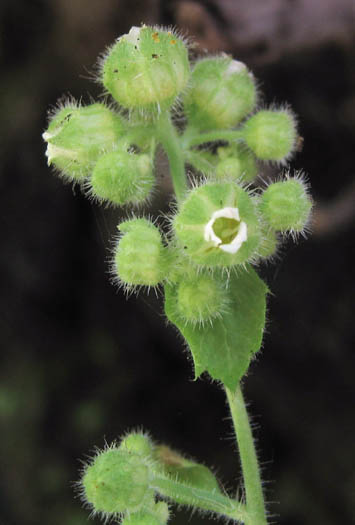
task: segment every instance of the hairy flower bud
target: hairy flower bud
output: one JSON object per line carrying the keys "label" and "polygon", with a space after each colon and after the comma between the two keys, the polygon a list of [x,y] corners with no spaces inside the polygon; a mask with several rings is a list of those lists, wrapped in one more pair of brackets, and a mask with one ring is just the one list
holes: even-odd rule
{"label": "hairy flower bud", "polygon": [[286,109],[281,110],[263,110],[258,112],[249,119],[245,124],[243,128],[243,133],[244,139],[248,146],[259,159],[264,160],[283,162],[288,159],[294,150],[297,136],[295,119],[291,112]]}
{"label": "hairy flower bud", "polygon": [[225,179],[225,178],[237,180],[241,180],[247,182],[254,180],[257,175],[257,166],[254,155],[245,148],[243,148],[238,145],[231,145],[233,146],[222,147],[218,148],[218,154],[219,160],[216,169],[216,177],[219,179]]}
{"label": "hairy flower bud", "polygon": [[203,59],[196,64],[191,76],[190,87],[184,98],[184,106],[190,123],[202,130],[231,128],[240,122],[246,115],[252,111],[256,103],[256,91],[254,79],[244,64],[225,56],[221,57]]}
{"label": "hairy flower bud", "polygon": [[161,501],[153,504],[151,511],[142,511],[138,513],[130,515],[122,520],[121,525],[166,525],[168,521],[169,517],[169,512],[168,505],[164,502]]}
{"label": "hairy flower bud", "polygon": [[260,210],[265,221],[269,224],[272,229],[283,232],[299,233],[303,231],[309,219],[312,206],[312,201],[308,195],[304,181],[299,177],[295,177],[271,184],[268,187],[262,194],[260,205]]}
{"label": "hairy flower bud", "polygon": [[100,157],[94,168],[90,183],[91,188],[89,193],[94,197],[101,201],[107,201],[116,205],[133,204],[137,204],[149,197],[154,184],[154,177],[152,169],[152,162],[150,156],[146,154],[137,154],[126,151],[116,150],[105,154]]}
{"label": "hairy flower bud", "polygon": [[147,219],[142,218],[125,221],[118,226],[123,235],[117,245],[114,256],[114,270],[117,275],[120,282],[128,288],[141,285],[146,286],[156,286],[167,277],[169,269],[169,253],[167,248],[163,244],[161,235],[159,229]]}
{"label": "hairy flower bud", "polygon": [[105,151],[111,150],[122,135],[125,127],[122,118],[115,114],[103,104],[97,103],[84,107],[77,106],[71,103],[56,112],[51,121],[47,130],[43,135],[44,140],[48,143],[46,153],[49,165],[54,165],[68,180],[80,181],[89,176],[99,156]]}
{"label": "hairy flower bud", "polygon": [[173,221],[173,225],[178,239],[185,252],[195,264],[212,267],[227,267],[253,260],[257,253],[261,235],[259,223],[253,200],[244,189],[232,182],[211,182],[196,188],[190,192]]}
{"label": "hairy flower bud", "polygon": [[143,26],[141,28],[133,26],[129,33],[119,38],[109,51],[102,64],[102,81],[105,87],[118,102],[126,108],[151,109],[170,107],[176,98],[186,86],[189,76],[189,65],[187,48],[182,40],[170,31],[165,31],[152,27]]}
{"label": "hairy flower bud", "polygon": [[120,449],[135,453],[144,455],[144,456],[148,457],[152,454],[154,449],[153,444],[147,435],[140,432],[132,432],[123,438],[120,444]]}
{"label": "hairy flower bud", "polygon": [[94,511],[106,515],[130,512],[137,512],[144,508],[146,501],[150,498],[151,494],[149,487],[149,467],[141,456],[127,451],[122,450],[114,446],[100,452],[86,468],[81,482],[83,495],[85,499],[92,507]]}
{"label": "hairy flower bud", "polygon": [[225,283],[221,282],[217,275],[213,275],[210,273],[199,273],[191,272],[189,276],[184,276],[177,285],[177,302],[176,307],[178,316],[187,323],[196,324],[203,324],[206,322],[212,323],[215,318],[219,317],[226,311],[228,304],[228,293],[225,286]]}

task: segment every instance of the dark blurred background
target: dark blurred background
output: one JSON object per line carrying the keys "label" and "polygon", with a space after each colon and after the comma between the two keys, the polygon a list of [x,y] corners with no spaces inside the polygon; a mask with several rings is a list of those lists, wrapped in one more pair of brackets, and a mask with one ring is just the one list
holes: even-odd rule
{"label": "dark blurred background", "polygon": [[[0,216],[1,232],[0,275],[0,525],[84,525],[88,516],[74,496],[71,482],[78,478],[79,459],[130,429],[141,427],[150,431],[153,437],[215,468],[226,487],[236,490],[240,472],[223,392],[206,377],[194,383],[192,365],[174,328],[167,327],[162,312],[162,300],[145,294],[127,299],[109,283],[108,269],[111,241],[122,213],[91,205],[76,188],[64,184],[47,167],[41,135],[46,127],[46,111],[65,93],[87,102],[100,95],[100,87],[89,80],[98,54],[117,37],[141,22],[176,26],[196,40],[195,55],[225,51],[246,62],[259,80],[266,102],[289,102],[298,116],[304,147],[291,164],[297,169],[303,168],[309,176],[316,205],[312,237],[295,245],[288,242],[277,265],[259,268],[272,290],[269,300],[268,327],[262,352],[251,367],[244,386],[255,426],[267,497],[274,524],[354,524],[355,459],[354,446],[355,365],[354,278],[354,238],[355,186],[354,182],[355,94],[354,12],[352,0],[216,0],[171,2],[167,0],[2,0],[0,6],[0,49],[1,71],[0,94]],[[168,210],[169,185],[167,181],[154,202],[154,214]],[[210,520],[180,512],[170,523],[202,524]],[[160,158],[158,170],[165,174],[166,162]]]}

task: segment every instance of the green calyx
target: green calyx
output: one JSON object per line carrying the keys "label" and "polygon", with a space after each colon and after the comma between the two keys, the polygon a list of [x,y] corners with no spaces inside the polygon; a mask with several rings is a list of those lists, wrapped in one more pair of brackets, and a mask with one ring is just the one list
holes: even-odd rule
{"label": "green calyx", "polygon": [[164,502],[161,501],[153,504],[151,509],[133,514],[131,514],[122,520],[121,525],[164,525],[168,522],[169,516],[169,512],[168,505]]}
{"label": "green calyx", "polygon": [[129,289],[136,286],[156,286],[168,276],[170,264],[170,255],[168,250],[163,244],[161,235],[159,229],[147,219],[141,218],[125,221],[119,225],[119,229],[123,234],[116,247],[114,255],[114,266],[113,270],[119,281],[125,287]]}
{"label": "green calyx", "polygon": [[221,316],[228,309],[228,293],[224,282],[220,280],[217,276],[209,273],[199,273],[191,271],[189,276],[185,275],[178,283],[177,292],[176,313],[184,322],[192,324],[203,324],[207,322],[212,324],[214,319]]}
{"label": "green calyx", "polygon": [[150,439],[147,435],[140,432],[132,432],[124,437],[121,442],[119,447],[121,450],[125,450],[131,453],[140,454],[144,456],[148,457],[152,455],[154,450],[154,445]]}
{"label": "green calyx", "polygon": [[258,112],[246,121],[242,131],[244,140],[248,146],[259,159],[266,161],[273,161],[282,162],[288,159],[294,150],[297,136],[296,123],[294,117],[290,111],[286,110],[263,110]]}
{"label": "green calyx", "polygon": [[308,196],[305,184],[301,178],[295,177],[271,184],[262,195],[259,208],[262,215],[265,220],[273,230],[284,232],[299,233],[303,231],[309,220],[312,204],[310,197]]}
{"label": "green calyx", "polygon": [[216,168],[216,179],[221,180],[226,179],[238,181],[249,182],[253,181],[257,175],[258,169],[254,155],[244,147],[238,144],[234,144],[226,147],[219,147],[217,151],[218,155],[218,162]]}
{"label": "green calyx", "polygon": [[85,500],[90,504],[95,512],[106,514],[116,514],[130,512],[136,512],[143,508],[146,502],[151,496],[151,492],[149,489],[149,467],[144,462],[140,456],[120,449],[116,447],[111,447],[98,454],[90,465],[87,466],[82,479],[82,487]]}
{"label": "green calyx", "polygon": [[54,165],[67,179],[75,181],[81,181],[89,176],[95,164],[102,152],[112,150],[115,144],[123,135],[125,128],[125,124],[122,118],[114,113],[103,104],[97,103],[84,107],[77,106],[71,103],[57,111],[50,123],[47,131],[42,135],[47,144],[46,153],[49,165]]}
{"label": "green calyx", "polygon": [[152,161],[149,155],[145,154],[137,154],[126,151],[115,150],[101,156],[95,166],[92,175],[90,183],[91,188],[90,193],[93,197],[101,201],[106,201],[116,205],[133,204],[138,204],[149,197],[155,181],[152,166]]}
{"label": "green calyx", "polygon": [[183,41],[171,31],[165,31],[152,27],[143,26],[139,27],[132,27],[129,33],[120,37],[109,51],[102,65],[102,81],[105,87],[118,102],[125,108],[149,110],[154,112],[169,108],[187,84],[190,72],[187,49]]}
{"label": "green calyx", "polygon": [[178,241],[184,252],[195,264],[208,267],[228,267],[245,263],[255,258],[261,239],[260,225],[253,200],[245,190],[233,182],[209,182],[192,190],[182,204],[178,213],[174,218],[173,225]]}
{"label": "green calyx", "polygon": [[189,88],[183,100],[186,113],[190,123],[201,130],[230,128],[238,124],[246,115],[252,111],[256,103],[257,96],[254,79],[244,64],[225,56],[213,58],[207,58],[197,62],[192,73]]}

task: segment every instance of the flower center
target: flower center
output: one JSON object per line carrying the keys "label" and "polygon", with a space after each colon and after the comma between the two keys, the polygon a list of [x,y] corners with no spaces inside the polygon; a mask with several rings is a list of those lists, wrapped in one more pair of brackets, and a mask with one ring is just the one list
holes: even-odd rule
{"label": "flower center", "polygon": [[228,253],[236,253],[247,239],[247,227],[246,223],[240,220],[239,212],[238,208],[227,207],[214,212],[210,220],[205,227],[204,237],[207,242],[212,242],[215,246]]}

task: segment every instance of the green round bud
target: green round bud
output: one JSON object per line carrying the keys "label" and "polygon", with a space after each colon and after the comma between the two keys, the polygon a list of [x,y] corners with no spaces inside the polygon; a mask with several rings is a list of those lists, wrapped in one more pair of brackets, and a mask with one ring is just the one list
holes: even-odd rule
{"label": "green round bud", "polygon": [[297,135],[295,118],[290,111],[286,110],[263,110],[258,112],[249,119],[245,124],[243,128],[243,135],[246,143],[256,156],[258,158],[265,161],[277,161],[282,162],[288,159],[294,150],[296,142]]}
{"label": "green round bud", "polygon": [[160,501],[155,504],[155,511],[158,518],[161,524],[163,525],[167,524],[169,517],[169,509],[168,504],[162,501]]}
{"label": "green round bud", "polygon": [[176,98],[186,86],[190,74],[187,48],[183,41],[170,31],[163,31],[154,27],[132,27],[128,34],[124,35],[112,46],[102,64],[102,81],[105,87],[120,104],[127,108],[137,108],[157,110],[169,108]]}
{"label": "green round bud", "polygon": [[211,267],[228,267],[254,260],[261,238],[260,225],[253,200],[245,190],[233,182],[209,182],[192,190],[182,204],[178,213],[174,219],[173,224],[178,240],[186,253],[195,264]]}
{"label": "green round bud", "polygon": [[186,114],[191,124],[202,130],[231,128],[240,122],[255,107],[257,95],[253,76],[249,72],[244,64],[228,57],[205,58],[197,62],[191,75],[190,86],[183,100]]}
{"label": "green round bud", "polygon": [[146,512],[142,512],[135,514],[131,514],[130,516],[125,518],[121,521],[121,525],[162,525],[162,523],[156,515],[150,514]]}
{"label": "green round bud", "polygon": [[251,152],[236,145],[235,146],[223,147],[218,148],[218,155],[220,159],[216,168],[216,177],[219,179],[227,179],[241,180],[244,182],[251,182],[257,175],[258,168],[254,157]]}
{"label": "green round bud", "polygon": [[105,154],[100,157],[94,168],[90,183],[90,194],[95,198],[101,201],[107,201],[116,205],[133,204],[137,204],[148,198],[154,185],[154,177],[152,167],[152,162],[150,156],[146,154],[138,154],[116,150]]}
{"label": "green round bud", "polygon": [[149,457],[153,452],[153,448],[154,450],[153,444],[148,436],[142,433],[138,432],[134,432],[129,434],[124,438],[122,440],[120,444],[120,449],[124,450]]}
{"label": "green round bud", "polygon": [[168,521],[169,517],[169,510],[168,506],[165,502],[161,501],[160,502],[154,503],[150,511],[142,511],[131,515],[124,518],[121,523],[123,525],[166,525]]}
{"label": "green round bud", "polygon": [[168,523],[169,515],[169,508],[165,501],[158,501],[158,503],[153,503],[152,508],[146,511],[137,512],[136,514],[132,514],[128,516],[121,521],[122,525],[165,525]]}
{"label": "green round bud", "polygon": [[306,187],[301,178],[289,178],[283,181],[271,184],[263,193],[261,197],[260,208],[263,217],[272,229],[283,232],[289,231],[293,233],[298,233],[303,231],[309,219],[312,206],[311,200],[307,193]]}
{"label": "green round bud", "polygon": [[149,486],[149,468],[140,455],[135,454],[113,447],[105,450],[97,455],[91,464],[87,466],[82,479],[82,488],[85,499],[92,507],[95,512],[100,512],[104,514],[113,514],[129,512],[136,512],[143,508],[146,500],[150,497],[151,493]]}
{"label": "green round bud", "polygon": [[118,277],[120,282],[128,288],[141,285],[146,286],[156,286],[167,277],[169,269],[169,261],[170,259],[168,250],[163,244],[161,235],[159,229],[147,219],[141,218],[126,221],[120,224],[119,228],[123,235],[119,241],[114,254],[114,270]]}
{"label": "green round bud", "polygon": [[48,143],[46,153],[48,160],[48,165],[54,165],[68,180],[80,181],[89,176],[99,156],[105,151],[112,150],[115,144],[124,133],[125,126],[121,117],[114,113],[103,104],[96,103],[89,106],[82,107],[69,104],[59,109],[52,119],[47,130],[43,135],[44,140]]}
{"label": "green round bud", "polygon": [[197,273],[196,274],[185,277],[179,282],[177,289],[177,314],[187,323],[195,324],[199,323],[212,322],[215,318],[219,317],[226,311],[228,304],[228,294],[224,284],[217,279],[216,275]]}

